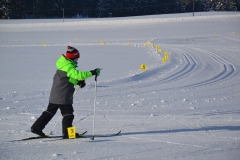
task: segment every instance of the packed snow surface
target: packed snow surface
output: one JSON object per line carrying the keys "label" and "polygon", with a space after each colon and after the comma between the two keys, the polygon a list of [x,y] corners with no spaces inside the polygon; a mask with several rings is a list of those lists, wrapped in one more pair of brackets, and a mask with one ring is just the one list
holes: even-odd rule
{"label": "packed snow surface", "polygon": [[[46,159],[78,159],[82,160],[109,159],[140,159],[167,160],[178,159],[191,160],[196,159],[227,160],[240,160],[240,12],[200,12],[193,17],[192,13],[133,17],[125,18],[83,19],[65,19],[63,23],[62,19],[34,20],[0,20],[0,27],[0,146],[0,160],[14,159],[19,160]],[[65,53],[68,45],[74,46],[79,50],[81,55],[78,66],[79,70],[87,71],[97,68],[103,68],[97,82],[95,129],[95,134],[104,134],[122,131],[119,136],[95,138],[95,140],[87,139],[58,140],[52,139],[46,139],[12,142],[12,141],[34,136],[30,131],[30,127],[47,107],[53,76],[56,70],[55,62],[61,55]],[[89,131],[86,133],[91,136],[93,129],[93,117],[95,81],[93,77],[86,80],[87,85],[77,93],[74,99],[74,124],[79,132]],[[43,131],[47,134],[51,132],[61,115],[59,111]],[[53,135],[61,135],[61,120],[53,131]],[[147,66],[146,70],[139,70],[142,63]],[[161,53],[156,47],[160,47]]]}

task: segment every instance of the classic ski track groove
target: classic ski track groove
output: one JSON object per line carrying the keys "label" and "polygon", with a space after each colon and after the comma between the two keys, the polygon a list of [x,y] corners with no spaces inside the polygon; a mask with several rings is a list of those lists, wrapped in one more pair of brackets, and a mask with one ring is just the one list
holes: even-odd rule
{"label": "classic ski track groove", "polygon": [[[163,66],[162,64],[155,68],[139,74],[125,79],[117,80],[113,82],[110,82],[111,87],[114,87],[115,84],[119,84],[133,80],[134,81],[138,81],[138,76],[142,76],[142,74],[146,75],[151,76],[155,74],[159,74],[159,77],[152,80],[148,80],[147,82],[135,83],[131,84],[131,91],[134,87],[135,89],[155,86],[163,85],[167,83],[177,83],[177,86],[170,88],[161,88],[164,89],[176,89],[190,87],[199,87],[219,83],[227,79],[234,77],[238,73],[238,69],[231,63],[224,58],[217,54],[210,51],[194,47],[188,47],[184,46],[183,49],[177,48],[172,48],[173,52],[169,57],[174,58],[171,56],[178,56],[176,58],[180,58],[181,61],[173,60],[178,63],[171,64],[170,68],[174,68],[169,70],[163,75],[161,75],[161,71]],[[191,85],[191,79],[187,79],[192,75],[192,76],[197,73],[201,74],[207,66],[212,66],[211,61],[218,64],[219,71],[210,70],[209,72],[212,72],[212,75],[208,77],[202,77],[199,81],[195,81]],[[199,59],[198,54],[202,54],[203,52],[206,56],[203,57],[210,59],[206,62],[204,62],[204,59]],[[122,87],[121,86],[121,90],[128,90],[129,86],[130,85],[126,85]],[[182,81],[186,79],[189,84],[181,84],[180,80]],[[191,52],[185,50],[189,50],[190,48]],[[163,65],[169,65],[167,63]]]}
{"label": "classic ski track groove", "polygon": [[207,85],[215,83],[220,82],[229,78],[231,78],[236,75],[238,71],[234,65],[226,60],[222,57],[219,56],[212,52],[205,50],[197,48],[192,48],[194,49],[204,53],[208,55],[212,58],[219,63],[219,65],[221,68],[218,73],[213,75],[213,77],[204,81],[198,83],[193,85],[201,86],[199,85]]}

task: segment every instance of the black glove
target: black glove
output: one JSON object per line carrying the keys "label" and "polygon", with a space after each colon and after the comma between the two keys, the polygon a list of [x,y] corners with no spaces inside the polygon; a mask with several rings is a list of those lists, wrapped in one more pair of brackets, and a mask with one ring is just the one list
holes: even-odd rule
{"label": "black glove", "polygon": [[79,81],[78,81],[77,85],[78,85],[82,88],[86,86],[85,80],[81,80]]}
{"label": "black glove", "polygon": [[100,74],[100,70],[101,69],[97,68],[94,70],[89,71],[93,74],[91,75],[95,75],[99,76]]}

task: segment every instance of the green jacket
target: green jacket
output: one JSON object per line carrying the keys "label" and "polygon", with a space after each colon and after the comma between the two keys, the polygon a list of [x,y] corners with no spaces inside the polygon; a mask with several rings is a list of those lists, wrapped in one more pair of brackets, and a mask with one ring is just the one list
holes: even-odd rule
{"label": "green jacket", "polygon": [[77,65],[71,60],[66,58],[62,55],[57,61],[56,64],[57,69],[63,71],[67,73],[67,77],[69,77],[69,82],[70,82],[75,85],[78,83],[78,80],[84,80],[90,77],[92,77],[92,73],[89,71],[85,72],[77,70],[76,69]]}
{"label": "green jacket", "polygon": [[92,73],[89,71],[81,71],[76,69],[77,66],[72,60],[68,59],[63,55],[57,60],[56,64],[57,70],[53,78],[53,82],[49,100],[49,103],[56,104],[60,104],[64,105],[69,104],[73,104],[73,100],[72,96],[73,96],[75,90],[74,86],[78,83],[78,80],[84,80],[90,77],[92,77]]}

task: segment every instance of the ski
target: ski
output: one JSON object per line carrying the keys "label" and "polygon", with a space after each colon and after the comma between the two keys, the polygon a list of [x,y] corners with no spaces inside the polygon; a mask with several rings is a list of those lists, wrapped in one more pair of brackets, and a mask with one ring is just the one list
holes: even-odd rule
{"label": "ski", "polygon": [[89,135],[83,135],[83,138],[91,138],[93,141],[94,137],[112,137],[117,136],[122,132],[120,131],[116,133],[107,134],[103,134]]}
{"label": "ski", "polygon": [[[112,137],[117,136],[122,132],[120,131],[115,133],[105,134],[88,135],[84,135],[88,132],[86,131],[84,132],[78,135],[80,135],[80,136],[73,139],[85,138],[89,138],[93,140],[94,140],[95,137]],[[25,141],[32,140],[41,139],[52,139],[53,141],[58,140],[70,140],[68,139],[62,139],[63,136],[50,136],[42,137],[38,136],[36,137],[31,137],[23,139],[10,141],[9,142]],[[50,140],[46,140],[48,141]]]}
{"label": "ski", "polygon": [[[74,139],[89,138],[92,140],[94,140],[95,136],[96,138],[99,137],[111,137],[118,136],[121,132],[120,130],[119,132],[107,134],[97,134],[93,136],[94,135],[82,135],[84,136],[74,138]],[[60,139],[56,138],[56,139],[47,140],[45,141],[49,141],[64,140],[70,140],[68,139]]]}
{"label": "ski", "polygon": [[[43,136],[30,137],[28,138],[17,140],[9,141],[9,142],[24,141],[38,139],[46,139],[57,138],[61,138],[64,136],[51,136],[47,135],[43,137]],[[78,135],[80,136],[77,138],[83,138],[83,136],[88,132],[86,131],[84,132]]]}

